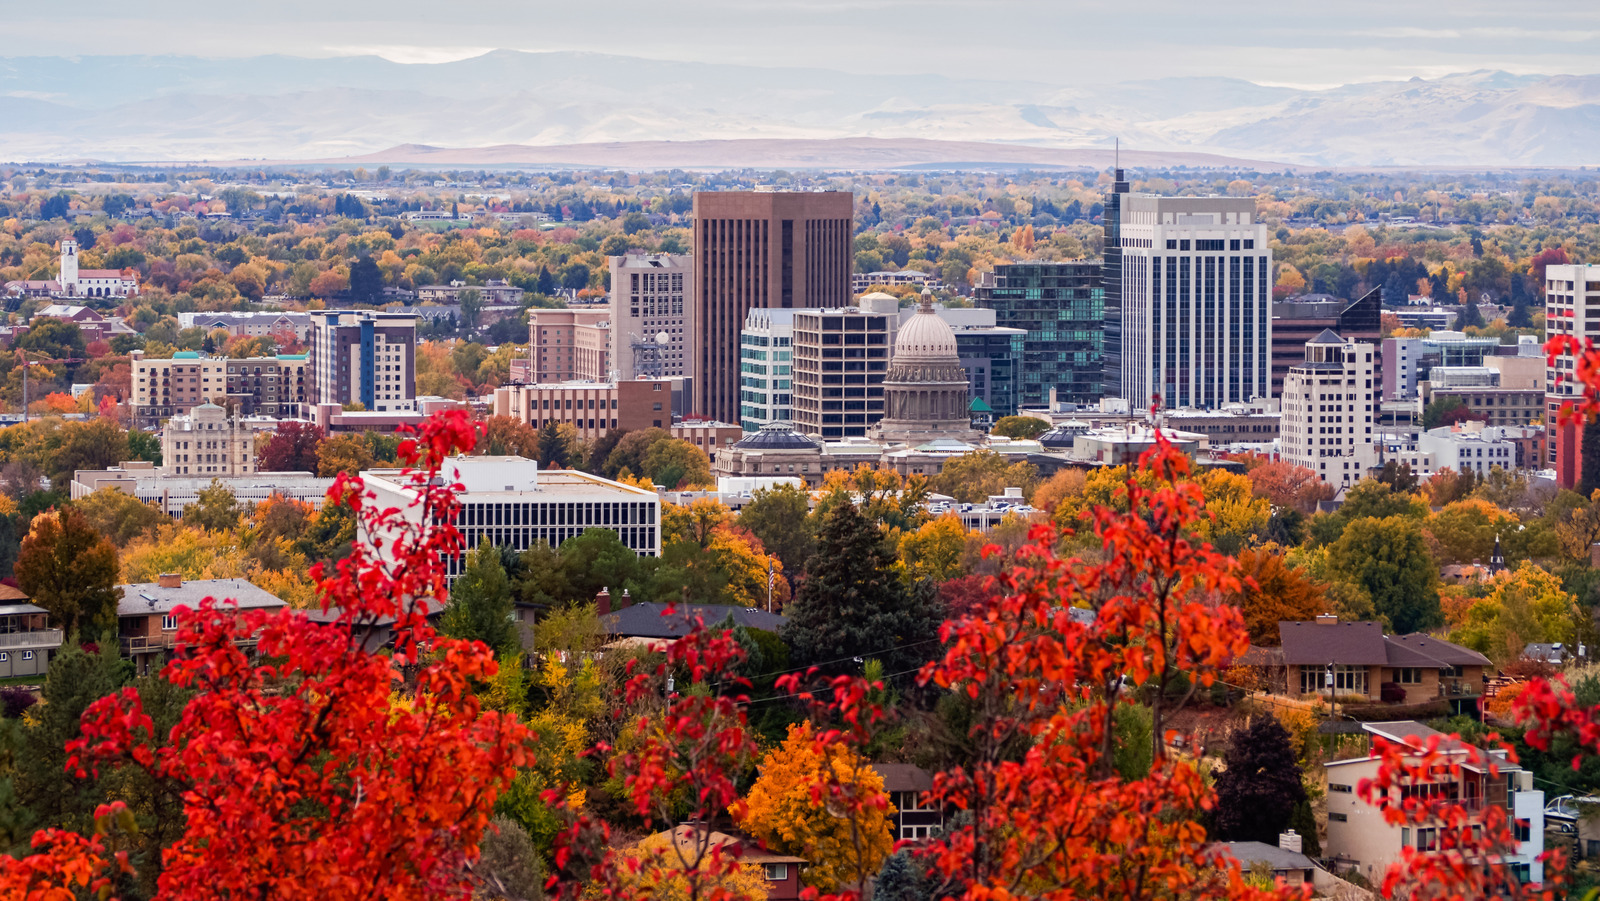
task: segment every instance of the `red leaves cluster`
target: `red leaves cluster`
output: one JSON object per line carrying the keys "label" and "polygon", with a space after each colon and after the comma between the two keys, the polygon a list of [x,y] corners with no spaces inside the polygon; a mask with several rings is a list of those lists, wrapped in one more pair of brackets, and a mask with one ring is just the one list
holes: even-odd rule
{"label": "red leaves cluster", "polygon": [[[69,746],[76,768],[134,765],[184,788],[186,833],[164,853],[160,898],[354,898],[439,897],[463,892],[463,863],[474,858],[495,797],[527,759],[527,731],[515,718],[481,710],[469,686],[494,674],[493,654],[480,644],[440,638],[427,622],[427,611],[447,595],[443,556],[459,553],[455,491],[435,478],[443,459],[476,443],[475,426],[463,411],[438,415],[399,448],[417,497],[406,509],[375,509],[358,478],[343,475],[330,493],[353,508],[367,535],[385,536],[329,569],[314,569],[331,622],[317,623],[298,612],[240,612],[213,598],[180,613],[179,656],[162,675],[196,692],[165,744],[155,747],[151,720],[132,689],[100,700],[85,713],[82,738]],[[43,866],[37,855],[18,862],[0,858],[0,894]],[[42,838],[55,856],[65,847],[92,867],[101,865],[95,846],[57,835]],[[392,621],[393,656],[375,654],[366,646],[371,630]],[[59,886],[80,872],[61,868]],[[260,653],[255,661],[244,649],[253,643]]]}

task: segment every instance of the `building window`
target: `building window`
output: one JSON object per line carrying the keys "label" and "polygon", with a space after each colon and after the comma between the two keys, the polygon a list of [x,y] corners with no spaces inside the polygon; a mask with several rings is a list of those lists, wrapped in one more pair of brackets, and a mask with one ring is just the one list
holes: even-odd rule
{"label": "building window", "polygon": [[[23,657],[22,659],[26,661],[34,659],[34,652],[30,650],[24,650],[23,653]],[[1525,825],[1526,821],[1519,821],[1519,823],[1524,823]]]}
{"label": "building window", "polygon": [[7,662],[9,658],[7,652],[0,652],[0,663]]}
{"label": "building window", "polygon": [[1420,684],[1422,681],[1421,668],[1413,667],[1395,668],[1395,681],[1400,684]]}
{"label": "building window", "polygon": [[1328,814],[1330,821],[1341,822],[1347,822],[1347,814],[1331,812]]}
{"label": "building window", "polygon": [[1330,792],[1339,793],[1352,793],[1352,786],[1345,784],[1330,783],[1328,788]]}
{"label": "building window", "polygon": [[162,631],[172,631],[178,629],[177,616],[169,614],[162,617]]}
{"label": "building window", "polygon": [[768,863],[764,865],[765,879],[769,881],[784,881],[788,879],[788,863]]}

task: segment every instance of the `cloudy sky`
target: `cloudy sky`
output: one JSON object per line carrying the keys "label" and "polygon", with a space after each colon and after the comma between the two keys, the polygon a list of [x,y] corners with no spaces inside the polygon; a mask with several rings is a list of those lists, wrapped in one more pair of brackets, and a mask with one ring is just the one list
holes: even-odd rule
{"label": "cloudy sky", "polygon": [[608,0],[602,3],[537,0],[274,0],[252,3],[181,0],[77,0],[61,4],[0,0],[0,20],[27,42],[10,44],[6,55],[161,54],[239,56],[275,53],[309,56],[373,53],[404,62],[445,61],[496,49],[599,51],[664,59],[826,67],[865,74],[934,72],[1070,83],[1117,81],[1173,75],[1225,75],[1271,84],[1315,86],[1486,69],[1552,74],[1600,73],[1600,4],[1590,0],[1315,0],[1128,1],[1124,0]]}

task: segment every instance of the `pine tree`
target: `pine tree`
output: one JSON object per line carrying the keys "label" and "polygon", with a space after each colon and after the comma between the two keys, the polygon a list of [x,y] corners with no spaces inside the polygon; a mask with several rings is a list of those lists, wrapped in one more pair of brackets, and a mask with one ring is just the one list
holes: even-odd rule
{"label": "pine tree", "polygon": [[1322,854],[1316,820],[1309,801],[1301,801],[1295,807],[1288,826],[1302,836],[1302,853],[1311,858],[1320,858]]}
{"label": "pine tree", "polygon": [[1235,841],[1257,841],[1276,846],[1279,836],[1289,824],[1296,807],[1307,799],[1300,768],[1287,731],[1273,716],[1261,716],[1247,729],[1235,732],[1225,757],[1226,769],[1216,779],[1216,822],[1220,839]]}
{"label": "pine tree", "polygon": [[468,558],[466,569],[452,586],[449,603],[441,619],[440,633],[454,638],[481,641],[499,656],[516,652],[520,644],[512,618],[513,608],[510,583],[503,565],[500,551],[485,539]]}
{"label": "pine tree", "polygon": [[908,850],[901,850],[890,856],[885,862],[878,875],[872,895],[874,901],[930,901],[934,896],[930,880],[923,863],[913,857]]}
{"label": "pine tree", "polygon": [[131,667],[121,659],[117,649],[109,643],[92,653],[74,644],[64,647],[51,661],[42,691],[43,703],[24,733],[15,760],[15,790],[17,799],[40,827],[61,827],[83,832],[93,830],[95,808],[106,799],[97,779],[80,779],[66,767],[68,755],[65,744],[81,736],[81,717],[91,703],[122,688],[131,678]]}
{"label": "pine tree", "polygon": [[789,621],[783,634],[793,650],[795,666],[817,665],[830,672],[856,671],[852,657],[881,659],[891,673],[900,673],[929,658],[940,620],[930,585],[922,584],[907,589],[895,574],[893,557],[887,550],[877,527],[859,513],[852,503],[836,504],[824,520],[816,554],[807,562],[806,576],[787,611]]}
{"label": "pine tree", "polygon": [[547,420],[538,433],[538,456],[541,466],[546,468],[561,469],[569,468],[573,461],[572,448],[566,436],[561,433],[555,420]]}

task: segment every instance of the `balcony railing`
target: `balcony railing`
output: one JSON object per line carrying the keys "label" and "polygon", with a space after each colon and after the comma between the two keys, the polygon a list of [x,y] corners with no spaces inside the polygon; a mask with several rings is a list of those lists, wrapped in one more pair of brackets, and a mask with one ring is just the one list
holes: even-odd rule
{"label": "balcony railing", "polygon": [[55,629],[38,630],[8,633],[0,634],[0,648],[24,648],[59,647],[64,639],[63,630]]}

